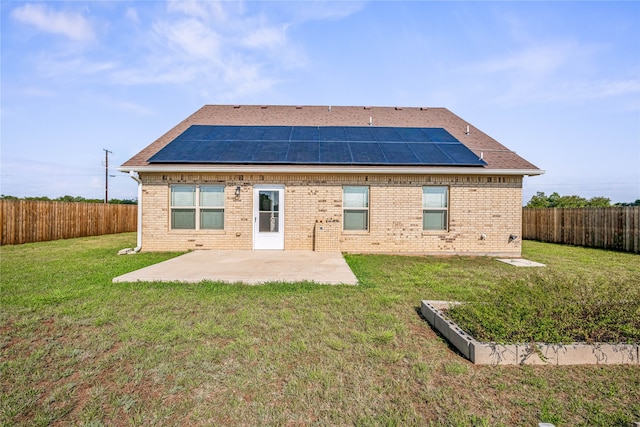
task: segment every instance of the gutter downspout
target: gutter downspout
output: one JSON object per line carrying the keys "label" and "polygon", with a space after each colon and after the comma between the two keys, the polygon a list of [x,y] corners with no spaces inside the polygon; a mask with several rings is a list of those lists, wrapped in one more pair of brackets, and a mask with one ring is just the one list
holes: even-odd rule
{"label": "gutter downspout", "polygon": [[142,182],[140,178],[136,174],[133,170],[129,172],[130,177],[136,181],[138,185],[137,192],[137,198],[138,202],[137,211],[137,245],[132,252],[136,253],[140,251],[142,247]]}
{"label": "gutter downspout", "polygon": [[137,246],[134,248],[129,248],[123,249],[118,252],[119,255],[134,254],[138,253],[142,247],[142,183],[141,179],[137,176],[135,171],[129,171],[129,176],[133,179],[138,183],[138,194],[137,217]]}

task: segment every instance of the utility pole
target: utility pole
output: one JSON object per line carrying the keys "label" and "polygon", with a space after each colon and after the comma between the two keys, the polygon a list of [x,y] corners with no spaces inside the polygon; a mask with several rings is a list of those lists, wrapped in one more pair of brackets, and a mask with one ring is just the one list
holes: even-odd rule
{"label": "utility pole", "polygon": [[108,162],[110,152],[112,155],[112,152],[106,149],[102,149],[105,151],[105,196],[104,203],[107,204],[108,202],[108,180],[109,176],[108,167],[109,163]]}

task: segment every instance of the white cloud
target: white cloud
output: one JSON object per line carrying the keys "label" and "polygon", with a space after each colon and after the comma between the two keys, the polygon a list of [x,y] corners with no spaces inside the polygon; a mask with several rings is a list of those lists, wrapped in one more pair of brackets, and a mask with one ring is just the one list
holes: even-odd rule
{"label": "white cloud", "polygon": [[483,92],[483,97],[499,104],[511,105],[526,102],[578,102],[631,95],[637,97],[640,92],[640,79],[622,79],[600,78],[599,54],[602,50],[601,46],[580,44],[570,41],[558,41],[528,46],[504,56],[492,58],[472,64],[459,71],[465,74],[480,74],[478,81],[484,81],[483,86],[475,91]]}
{"label": "white cloud", "polygon": [[[79,13],[57,10],[49,4],[27,4],[13,10],[12,15],[17,21],[34,26],[41,31],[63,35],[75,41],[97,40],[90,50],[59,46],[44,47],[32,60],[43,75],[51,79],[70,79],[88,77],[99,80],[103,83],[121,85],[147,85],[151,84],[190,85],[198,93],[208,93],[213,98],[232,99],[236,96],[251,96],[274,88],[288,71],[306,67],[308,60],[303,49],[290,35],[291,28],[311,20],[340,19],[360,9],[362,2],[345,5],[340,2],[276,3],[268,7],[261,3],[173,0],[152,6],[144,4],[123,7],[119,15],[125,23],[95,21],[103,29],[98,40],[87,18]],[[123,38],[116,32],[131,29],[131,22],[136,26],[131,38]]]}
{"label": "white cloud", "polygon": [[66,12],[51,10],[45,4],[27,4],[13,10],[11,16],[16,20],[23,23],[32,25],[44,32],[63,35],[71,39],[78,41],[90,41],[94,39],[94,32],[89,22],[80,13]]}
{"label": "white cloud", "polygon": [[193,83],[199,86],[199,93],[213,94],[221,98],[254,94],[270,89],[280,80],[279,75],[283,70],[303,67],[306,63],[306,56],[288,37],[289,23],[281,18],[270,18],[259,11],[248,11],[242,2],[230,2],[171,1],[167,5],[167,14],[152,22],[144,52],[131,66],[114,71],[111,75],[116,83],[135,85],[157,83],[184,84]]}
{"label": "white cloud", "polygon": [[125,13],[125,17],[129,20],[133,22],[139,22],[139,19],[138,14],[136,9],[132,7],[127,8],[127,9]]}
{"label": "white cloud", "polygon": [[579,102],[587,100],[600,100],[608,98],[632,96],[636,99],[636,109],[640,107],[640,80],[636,79],[630,79],[626,80],[603,80],[562,82],[553,87],[548,88],[540,93],[537,98],[547,102],[558,101],[570,101]]}
{"label": "white cloud", "polygon": [[239,14],[243,12],[244,8],[241,2],[200,1],[196,0],[170,0],[167,5],[167,11],[170,13],[177,13],[211,22],[223,23],[228,21],[233,18],[234,13]]}
{"label": "white cloud", "polygon": [[48,89],[44,89],[36,87],[28,87],[24,89],[23,90],[23,94],[27,96],[34,97],[52,97],[56,95],[57,94],[53,91]]}
{"label": "white cloud", "polygon": [[327,0],[323,1],[311,1],[303,2],[303,7],[295,7],[294,14],[296,22],[331,20],[338,20],[343,19],[360,11],[366,3],[365,1],[340,1]]}
{"label": "white cloud", "polygon": [[63,75],[72,78],[82,76],[102,74],[108,72],[117,68],[117,63],[106,61],[99,62],[93,61],[83,56],[74,56],[67,53],[56,54],[44,53],[38,58],[38,65],[41,69],[44,75],[51,77]]}
{"label": "white cloud", "polygon": [[555,72],[572,61],[584,49],[571,42],[558,42],[560,43],[536,45],[527,47],[503,57],[489,59],[470,67],[474,70],[483,73],[515,73],[519,75],[538,76],[547,75]]}
{"label": "white cloud", "polygon": [[153,113],[150,109],[139,104],[132,102],[122,101],[115,104],[116,108],[121,110],[133,113],[140,115],[146,115],[144,116],[150,115]]}
{"label": "white cloud", "polygon": [[280,26],[275,26],[258,28],[250,32],[240,40],[241,45],[253,49],[263,49],[261,48],[275,49],[286,46],[287,41],[286,37],[287,25],[282,25]]}
{"label": "white cloud", "polygon": [[631,79],[627,80],[610,81],[610,80],[592,82],[580,85],[584,95],[588,97],[605,97],[629,95],[636,94],[640,94],[640,79]]}
{"label": "white cloud", "polygon": [[220,35],[213,31],[203,22],[194,18],[190,18],[176,22],[162,22],[155,25],[154,31],[157,37],[163,39],[165,46],[172,50],[174,55],[179,55],[188,59],[215,58],[219,55]]}

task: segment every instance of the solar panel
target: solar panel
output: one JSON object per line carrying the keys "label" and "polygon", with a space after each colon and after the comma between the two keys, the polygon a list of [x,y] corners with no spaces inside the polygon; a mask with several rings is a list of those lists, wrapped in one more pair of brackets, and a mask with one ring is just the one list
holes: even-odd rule
{"label": "solar panel", "polygon": [[423,131],[427,136],[428,139],[432,142],[451,142],[460,143],[456,138],[451,135],[448,131],[442,128],[424,128]]}
{"label": "solar panel", "polygon": [[175,139],[188,140],[205,140],[209,134],[212,130],[209,126],[193,125],[187,129],[180,135]]}
{"label": "solar panel", "polygon": [[251,159],[254,162],[262,163],[264,162],[271,163],[286,160],[288,151],[289,143],[285,141],[257,141],[257,147]]}
{"label": "solar panel", "polygon": [[246,141],[241,144],[230,142],[224,152],[220,153],[219,162],[224,163],[249,163],[258,147],[258,141]]}
{"label": "solar panel", "polygon": [[232,126],[192,125],[149,159],[150,163],[296,164],[351,165],[436,165],[481,166],[487,164],[443,128],[352,127],[335,126],[327,127],[301,126]]}
{"label": "solar panel", "polygon": [[399,142],[403,141],[400,134],[396,130],[395,128],[383,127],[378,128],[373,126],[371,129],[375,139],[375,141],[384,142]]}
{"label": "solar panel", "polygon": [[372,142],[354,142],[349,144],[352,154],[353,162],[357,164],[386,164],[388,163],[378,143]]}
{"label": "solar panel", "polygon": [[396,128],[397,131],[403,141],[408,142],[428,142],[430,141],[427,136],[423,129],[419,128]]}
{"label": "solar panel", "polygon": [[319,143],[320,151],[320,157],[318,163],[323,164],[350,164],[353,162],[349,145],[342,142],[322,141]]}
{"label": "solar panel", "polygon": [[263,135],[261,140],[284,141],[289,141],[291,137],[292,130],[292,126],[273,126],[271,127],[265,127]]}
{"label": "solar panel", "polygon": [[436,144],[427,144],[411,143],[410,146],[412,150],[418,158],[421,164],[434,165],[449,165],[453,164],[452,159],[447,156]]}
{"label": "solar panel", "polygon": [[445,144],[437,143],[438,146],[444,153],[450,157],[455,164],[472,164],[475,162],[479,161],[479,157],[465,146],[461,144]]}
{"label": "solar panel", "polygon": [[225,141],[206,141],[202,142],[196,141],[189,141],[189,145],[194,145],[194,148],[189,152],[193,153],[189,156],[196,159],[205,159],[209,162],[219,161],[220,154],[225,152],[230,143]]}
{"label": "solar panel", "polygon": [[372,127],[346,127],[345,130],[347,141],[375,141],[375,140],[371,131]]}
{"label": "solar panel", "polygon": [[205,126],[211,128],[210,132],[208,136],[211,140],[222,141],[232,141],[237,139],[237,135],[241,127],[235,126]]}
{"label": "solar panel", "polygon": [[389,163],[396,164],[404,164],[408,165],[419,164],[419,160],[408,144],[402,143],[380,143],[379,145],[385,157]]}
{"label": "solar panel", "polygon": [[320,155],[320,144],[316,141],[303,142],[299,141],[300,142],[291,142],[289,145],[289,151],[287,157],[287,163],[318,163]]}
{"label": "solar panel", "polygon": [[237,132],[234,139],[238,141],[259,141],[263,140],[263,136],[265,132],[265,128],[261,126],[249,126],[243,127],[238,128]]}
{"label": "solar panel", "polygon": [[344,127],[319,127],[319,141],[347,141],[346,134]]}
{"label": "solar panel", "polygon": [[297,126],[292,128],[291,137],[291,141],[319,141],[319,127],[303,126]]}

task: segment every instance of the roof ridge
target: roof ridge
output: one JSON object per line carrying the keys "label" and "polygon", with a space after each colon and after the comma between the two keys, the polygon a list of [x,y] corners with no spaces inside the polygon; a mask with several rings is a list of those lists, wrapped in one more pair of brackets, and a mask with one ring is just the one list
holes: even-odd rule
{"label": "roof ridge", "polygon": [[353,108],[369,110],[370,109],[387,109],[401,111],[405,109],[413,109],[426,111],[436,109],[445,110],[449,111],[446,107],[436,106],[413,106],[399,105],[393,106],[371,105],[353,105],[311,104],[206,104],[201,108],[210,107],[228,107],[236,109],[244,107],[249,107],[253,108],[266,109],[270,107],[299,109],[306,108],[324,108],[328,109],[339,108]]}

